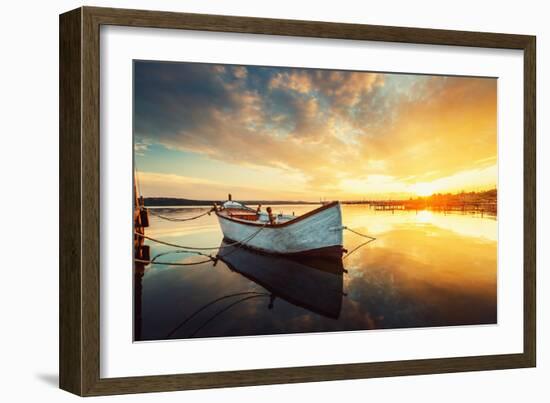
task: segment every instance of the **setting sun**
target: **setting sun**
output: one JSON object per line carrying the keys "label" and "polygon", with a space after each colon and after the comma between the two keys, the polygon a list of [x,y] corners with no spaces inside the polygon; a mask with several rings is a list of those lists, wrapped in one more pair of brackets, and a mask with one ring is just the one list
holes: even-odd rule
{"label": "setting sun", "polygon": [[[322,332],[496,324],[497,320],[497,82],[496,78],[367,72],[305,68],[142,61],[134,61],[134,297],[134,340],[141,341]],[[178,266],[197,266],[190,270]]]}
{"label": "setting sun", "polygon": [[190,63],[165,63],[140,61],[135,63],[135,146],[136,164],[139,168],[141,190],[145,196],[176,197],[199,200],[219,199],[230,192],[242,200],[321,200],[402,199],[465,191],[480,191],[496,188],[497,168],[496,135],[496,80],[487,78],[320,70],[280,67],[215,65]]}

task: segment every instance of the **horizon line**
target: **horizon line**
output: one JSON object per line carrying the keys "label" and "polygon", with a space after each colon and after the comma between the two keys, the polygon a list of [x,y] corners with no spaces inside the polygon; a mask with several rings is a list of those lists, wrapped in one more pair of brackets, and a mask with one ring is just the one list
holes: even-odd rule
{"label": "horizon line", "polygon": [[[429,195],[416,195],[412,193],[408,194],[390,193],[382,197],[385,197],[391,199],[392,194],[396,199],[405,198],[422,198],[431,197],[437,195],[442,195],[451,196],[463,194],[478,194],[493,191],[498,191],[498,187],[493,187],[488,189],[475,191],[445,192],[447,193],[439,192],[433,193]],[[334,200],[351,201],[362,201],[380,199],[381,195],[370,194],[362,197],[352,198],[333,199],[328,197],[319,197],[320,201]],[[176,199],[194,201],[217,201],[224,200],[223,198],[217,199],[219,198],[196,199],[176,196],[143,196],[144,198],[169,199]],[[299,199],[271,199],[267,198],[261,199],[250,199],[244,198],[245,201],[267,201],[274,202],[285,201],[300,202],[315,203],[318,201]]]}

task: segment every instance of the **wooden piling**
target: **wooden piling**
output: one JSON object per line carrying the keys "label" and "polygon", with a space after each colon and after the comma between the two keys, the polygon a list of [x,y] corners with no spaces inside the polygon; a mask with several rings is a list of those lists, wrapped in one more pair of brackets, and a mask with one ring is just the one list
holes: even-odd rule
{"label": "wooden piling", "polygon": [[145,235],[145,228],[149,226],[149,219],[148,212],[144,205],[144,200],[142,196],[138,195],[136,179],[134,175],[134,258],[141,260],[149,260],[149,247],[144,244],[144,237],[139,235]]}

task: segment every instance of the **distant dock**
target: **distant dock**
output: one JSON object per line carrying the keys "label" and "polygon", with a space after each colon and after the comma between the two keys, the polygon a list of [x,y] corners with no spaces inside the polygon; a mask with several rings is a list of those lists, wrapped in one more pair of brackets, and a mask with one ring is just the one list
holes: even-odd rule
{"label": "distant dock", "polygon": [[[416,211],[427,210],[443,212],[454,212],[486,214],[497,215],[497,205],[496,201],[459,202],[455,201],[441,202],[439,203],[429,202],[422,200],[377,200],[375,201],[369,201],[361,202],[361,204],[367,204],[375,210],[382,211],[407,210],[414,210]],[[348,203],[352,205],[356,203]]]}
{"label": "distant dock", "polygon": [[341,202],[344,204],[364,204],[375,210],[380,211],[413,210],[417,211],[428,210],[442,212],[478,213],[482,215],[487,214],[496,216],[498,207],[497,202],[497,190],[493,189],[488,191],[452,194],[438,194],[426,197],[403,199],[348,201]]}

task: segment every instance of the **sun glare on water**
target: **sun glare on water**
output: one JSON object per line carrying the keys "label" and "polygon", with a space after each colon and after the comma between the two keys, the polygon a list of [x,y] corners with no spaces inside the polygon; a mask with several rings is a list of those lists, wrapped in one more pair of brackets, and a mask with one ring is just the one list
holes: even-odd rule
{"label": "sun glare on water", "polygon": [[416,220],[421,223],[428,223],[432,220],[432,216],[433,216],[431,212],[426,210],[421,210],[423,211],[418,212],[416,216]]}

